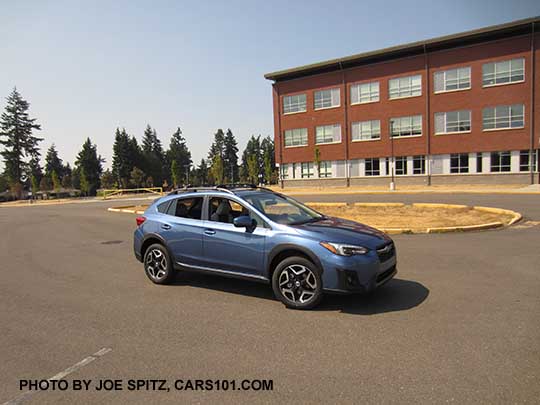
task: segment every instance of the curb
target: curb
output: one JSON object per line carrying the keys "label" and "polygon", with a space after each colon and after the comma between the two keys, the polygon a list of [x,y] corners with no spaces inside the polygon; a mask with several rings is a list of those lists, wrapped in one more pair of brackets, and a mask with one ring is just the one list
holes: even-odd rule
{"label": "curb", "polygon": [[354,206],[363,207],[374,207],[378,206],[383,207],[401,207],[405,206],[405,203],[354,203]]}
{"label": "curb", "polygon": [[492,229],[502,227],[505,225],[501,222],[494,222],[492,223],[483,224],[477,225],[464,226],[450,227],[442,227],[428,228],[425,233],[431,234],[432,233],[440,233],[461,232],[481,230]]}
{"label": "curb", "polygon": [[438,203],[413,203],[412,205],[413,207],[422,208],[436,208],[457,209],[464,209],[469,207],[465,205],[448,204]]}
{"label": "curb", "polygon": [[323,202],[319,203],[315,202],[308,202],[304,204],[308,206],[316,205],[318,206],[337,207],[342,207],[347,206],[347,203],[341,202]]}
{"label": "curb", "polygon": [[144,212],[145,211],[129,209],[129,207],[117,207],[115,208],[108,208],[107,210],[110,212],[119,212],[135,214],[143,214]]}

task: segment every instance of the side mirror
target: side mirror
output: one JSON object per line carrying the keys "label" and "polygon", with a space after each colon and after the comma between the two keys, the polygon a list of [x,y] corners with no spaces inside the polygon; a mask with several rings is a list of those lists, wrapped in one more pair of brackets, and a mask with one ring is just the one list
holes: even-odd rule
{"label": "side mirror", "polygon": [[235,227],[240,227],[247,228],[247,230],[250,230],[255,228],[257,224],[256,221],[249,216],[245,215],[234,218],[233,223]]}

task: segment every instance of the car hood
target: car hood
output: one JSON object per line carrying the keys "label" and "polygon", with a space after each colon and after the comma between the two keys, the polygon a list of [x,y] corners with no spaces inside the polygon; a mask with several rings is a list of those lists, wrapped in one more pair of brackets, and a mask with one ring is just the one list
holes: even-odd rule
{"label": "car hood", "polygon": [[361,223],[356,222],[335,217],[325,217],[324,219],[310,223],[295,225],[293,227],[305,235],[323,241],[342,243],[348,243],[374,249],[386,243],[392,241],[390,237],[384,233],[376,229]]}

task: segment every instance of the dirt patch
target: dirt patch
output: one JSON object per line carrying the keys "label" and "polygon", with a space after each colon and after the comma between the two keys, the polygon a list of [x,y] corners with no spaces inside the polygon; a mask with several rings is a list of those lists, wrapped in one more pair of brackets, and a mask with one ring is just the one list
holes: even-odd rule
{"label": "dirt patch", "polygon": [[406,228],[416,231],[425,230],[429,228],[446,227],[459,227],[484,224],[486,223],[501,222],[506,225],[512,220],[513,216],[508,214],[499,214],[475,210],[471,207],[455,208],[432,208],[418,207],[407,205],[401,207],[373,206],[357,206],[347,205],[343,207],[335,207],[313,204],[309,206],[324,214],[348,219],[367,224],[376,228]]}

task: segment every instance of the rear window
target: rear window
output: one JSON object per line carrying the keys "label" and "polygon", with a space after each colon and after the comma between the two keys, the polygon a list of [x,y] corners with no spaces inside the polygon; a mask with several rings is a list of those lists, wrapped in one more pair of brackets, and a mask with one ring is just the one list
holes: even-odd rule
{"label": "rear window", "polygon": [[171,201],[167,201],[163,203],[162,203],[157,206],[157,211],[161,213],[166,213],[168,206],[170,202]]}
{"label": "rear window", "polygon": [[202,215],[203,198],[201,197],[192,198],[176,199],[172,201],[167,210],[167,214],[178,217],[200,220]]}

